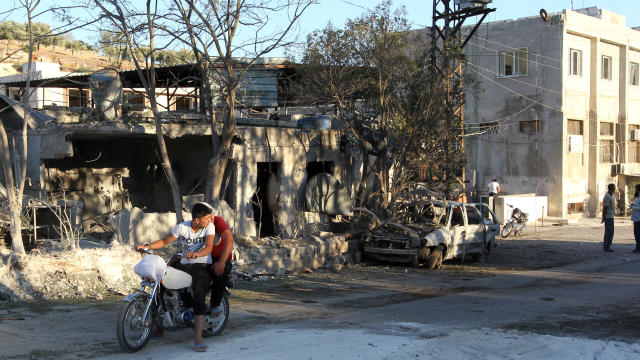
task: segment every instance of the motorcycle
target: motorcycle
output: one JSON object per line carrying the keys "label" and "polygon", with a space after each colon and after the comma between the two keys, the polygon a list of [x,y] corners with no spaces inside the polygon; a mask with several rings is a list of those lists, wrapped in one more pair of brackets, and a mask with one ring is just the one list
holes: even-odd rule
{"label": "motorcycle", "polygon": [[506,204],[513,209],[512,212],[511,217],[504,225],[501,232],[501,236],[504,238],[508,237],[513,230],[515,236],[519,235],[524,229],[528,220],[528,214],[523,212],[519,208],[515,208],[513,205]]}
{"label": "motorcycle", "polygon": [[[120,345],[126,352],[135,352],[140,350],[146,345],[155,329],[190,327],[194,327],[192,277],[187,273],[167,265],[163,258],[153,254],[148,250],[142,249],[143,258],[134,268],[134,272],[141,277],[140,289],[127,296],[121,306],[117,321],[117,337]],[[202,337],[209,337],[220,334],[226,326],[229,318],[229,288],[233,287],[230,273],[220,306],[222,311],[218,317],[212,317],[207,311]],[[168,264],[172,264],[176,259],[172,258]],[[208,305],[210,300],[208,295],[206,301]]]}

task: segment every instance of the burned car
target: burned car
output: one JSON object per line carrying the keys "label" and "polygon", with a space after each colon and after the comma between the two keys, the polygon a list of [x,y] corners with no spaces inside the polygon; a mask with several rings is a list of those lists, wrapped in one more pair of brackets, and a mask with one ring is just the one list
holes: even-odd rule
{"label": "burned car", "polygon": [[500,225],[494,213],[484,204],[476,204],[455,202],[431,201],[429,205],[422,210],[420,223],[405,224],[387,223],[370,230],[363,235],[364,249],[364,255],[377,260],[393,262],[419,264],[429,268],[439,268],[444,260],[460,257],[469,257],[475,261],[480,261],[495,244],[495,236],[500,232]]}

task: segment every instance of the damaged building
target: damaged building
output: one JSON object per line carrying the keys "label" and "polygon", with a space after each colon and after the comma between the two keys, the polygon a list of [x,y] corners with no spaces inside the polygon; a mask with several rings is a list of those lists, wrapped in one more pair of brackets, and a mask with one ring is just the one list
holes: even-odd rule
{"label": "damaged building", "polygon": [[535,194],[548,197],[548,206],[543,210],[552,216],[565,218],[593,216],[601,212],[602,199],[609,183],[617,184],[619,212],[624,212],[630,202],[635,185],[640,183],[640,88],[639,84],[640,30],[627,26],[625,16],[594,7],[551,14],[541,10],[539,15],[519,19],[484,23],[465,48],[466,68],[477,83],[466,90],[465,117],[466,133],[465,143],[468,168],[475,170],[476,192],[484,195],[488,183],[495,177],[507,194]]}
{"label": "damaged building", "polygon": [[[47,77],[46,71],[39,73],[30,84],[39,90],[30,98],[30,104],[41,114],[29,126],[26,194],[44,202],[60,199],[71,201],[81,214],[79,222],[87,233],[117,230],[122,240],[140,242],[158,239],[175,223],[170,188],[161,165],[153,120],[137,71],[106,70],[92,74]],[[232,156],[223,180],[224,197],[217,206],[235,233],[248,236],[276,236],[291,238],[302,236],[304,231],[317,231],[327,225],[331,215],[350,213],[349,197],[360,171],[360,161],[341,150],[341,132],[336,128],[335,119],[313,108],[291,107],[291,95],[284,91],[284,82],[295,73],[295,67],[279,59],[265,59],[252,66],[241,83],[238,92],[241,105],[236,113],[237,130],[233,142]],[[203,87],[196,69],[192,64],[157,68],[158,89],[156,99],[162,109],[162,126],[169,156],[178,180],[186,211],[195,200],[203,198],[209,159],[218,150],[213,148],[211,130],[202,101]],[[16,104],[15,99],[26,86],[24,74],[1,78],[2,102]],[[105,96],[121,97],[121,106],[108,108],[103,106]],[[221,107],[215,111],[218,118],[224,113]],[[113,88],[104,95],[104,88]]]}

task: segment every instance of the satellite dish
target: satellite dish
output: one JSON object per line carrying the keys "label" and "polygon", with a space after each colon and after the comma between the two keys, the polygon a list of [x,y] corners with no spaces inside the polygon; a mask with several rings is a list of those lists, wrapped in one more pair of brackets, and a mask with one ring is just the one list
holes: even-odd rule
{"label": "satellite dish", "polygon": [[546,10],[544,9],[540,9],[539,13],[542,20],[546,22],[547,22],[548,19],[547,16],[548,15]]}

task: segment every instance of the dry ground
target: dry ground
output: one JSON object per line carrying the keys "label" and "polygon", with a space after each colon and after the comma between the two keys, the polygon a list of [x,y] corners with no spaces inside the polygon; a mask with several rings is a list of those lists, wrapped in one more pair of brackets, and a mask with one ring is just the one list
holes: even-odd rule
{"label": "dry ground", "polygon": [[[498,245],[483,263],[447,261],[440,270],[432,270],[377,263],[369,263],[347,266],[339,271],[320,269],[309,273],[259,278],[252,281],[238,281],[231,298],[232,318],[225,333],[249,329],[254,326],[281,323],[297,320],[321,319],[362,309],[374,308],[461,293],[491,291],[484,284],[490,284],[493,278],[568,265],[614,256],[635,261],[640,255],[630,253],[632,246],[630,223],[616,222],[615,254],[608,254],[601,251],[602,226],[595,222],[586,222],[576,226],[530,228],[520,238],[498,239]],[[115,320],[122,296],[108,294],[101,300],[87,300],[14,303],[0,301],[0,359],[31,359],[88,358],[113,354],[120,351],[115,338]],[[592,308],[578,309],[564,320],[540,318],[533,321],[509,324],[507,328],[557,335],[565,334],[598,339],[611,339],[632,342],[640,338],[638,327],[640,302],[636,300],[634,304],[614,304],[610,307],[594,312]],[[184,343],[191,339],[191,331],[182,329],[166,332],[162,343]],[[540,298],[544,301],[553,302],[554,297]],[[525,286],[536,288],[536,282]]]}

